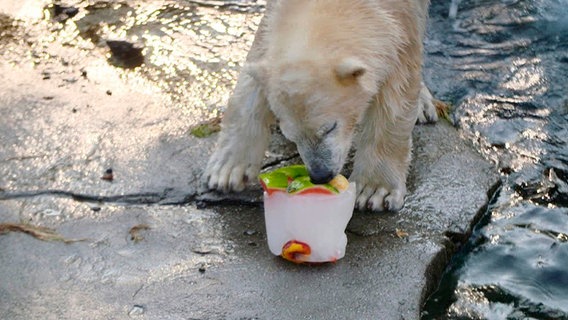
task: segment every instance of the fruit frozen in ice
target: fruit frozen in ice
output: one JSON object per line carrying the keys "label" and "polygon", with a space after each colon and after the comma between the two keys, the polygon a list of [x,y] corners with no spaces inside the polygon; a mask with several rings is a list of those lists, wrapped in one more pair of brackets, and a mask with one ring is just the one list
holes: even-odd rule
{"label": "fruit frozen in ice", "polygon": [[311,249],[309,245],[303,242],[298,241],[294,240],[290,240],[282,248],[282,252],[281,256],[285,259],[292,262],[297,263],[302,263],[306,261],[311,253]]}
{"label": "fruit frozen in ice", "polygon": [[263,173],[259,177],[265,191],[264,196],[264,207],[267,239],[269,248],[272,253],[295,263],[319,263],[336,261],[344,256],[347,242],[345,229],[353,213],[356,195],[356,183],[349,183],[345,177],[339,175],[327,184],[313,184],[310,180],[308,172],[304,166],[293,166],[278,169],[269,173]]}
{"label": "fruit frozen in ice", "polygon": [[347,189],[349,183],[345,177],[339,174],[330,183],[322,184],[313,184],[310,179],[306,167],[302,165],[295,165],[277,169],[273,171],[259,175],[259,179],[265,191],[270,195],[274,192],[279,191],[291,194],[337,194]]}

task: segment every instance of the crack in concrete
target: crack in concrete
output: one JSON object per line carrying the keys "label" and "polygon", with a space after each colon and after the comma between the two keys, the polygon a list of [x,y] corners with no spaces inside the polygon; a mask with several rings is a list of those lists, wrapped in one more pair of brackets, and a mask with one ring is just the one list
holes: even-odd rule
{"label": "crack in concrete", "polygon": [[195,203],[199,208],[204,208],[210,205],[218,205],[222,206],[233,205],[256,206],[262,204],[261,190],[250,190],[239,194],[229,193],[226,194],[214,191],[199,193],[172,194],[171,190],[167,190],[160,192],[137,193],[121,195],[97,195],[81,194],[63,190],[44,190],[15,192],[3,191],[0,188],[0,201],[45,196],[67,197],[80,202],[89,202],[118,204],[129,205],[146,205],[155,204],[167,206],[170,205],[183,205]]}
{"label": "crack in concrete", "polygon": [[[253,206],[262,203],[262,193],[260,189],[250,189],[244,192],[238,193],[223,193],[210,190],[185,193],[175,192],[173,188],[167,188],[161,192],[134,193],[123,195],[96,195],[75,193],[70,191],[49,189],[45,190],[29,191],[20,191],[12,192],[0,188],[0,201],[5,200],[36,197],[41,196],[51,196],[68,197],[81,202],[89,202],[108,203],[132,205],[154,204],[167,205],[182,205],[191,203],[195,203],[199,207],[205,207],[208,205],[240,205]],[[299,157],[298,153],[293,154],[267,163],[262,166],[262,170],[270,169],[277,166],[284,164]]]}
{"label": "crack in concrete", "polygon": [[134,205],[137,204],[155,204],[167,198],[168,196],[166,191],[162,193],[145,193],[121,195],[116,195],[104,196],[98,195],[79,194],[63,190],[40,190],[36,191],[10,192],[5,191],[0,193],[0,201],[6,200],[44,196],[53,196],[68,197],[81,202],[117,203],[130,204]]}
{"label": "crack in concrete", "polygon": [[21,156],[9,157],[4,159],[0,159],[0,163],[6,163],[14,161],[20,161],[38,159],[43,158],[47,156],[47,154],[43,155],[35,155]]}

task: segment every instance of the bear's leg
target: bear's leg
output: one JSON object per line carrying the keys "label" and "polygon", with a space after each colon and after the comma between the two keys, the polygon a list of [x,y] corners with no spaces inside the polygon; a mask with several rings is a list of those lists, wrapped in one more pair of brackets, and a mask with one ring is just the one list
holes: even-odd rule
{"label": "bear's leg", "polygon": [[419,79],[404,92],[397,90],[397,86],[385,86],[371,104],[361,123],[361,129],[358,139],[353,171],[350,180],[356,181],[358,193],[357,204],[358,209],[369,209],[375,211],[396,211],[402,208],[406,191],[406,178],[411,158],[412,136],[412,131],[417,119],[417,105],[420,88],[420,83]]}
{"label": "bear's leg", "polygon": [[[240,74],[222,121],[222,130],[218,139],[215,151],[212,155],[202,176],[203,186],[209,189],[214,189],[225,192],[230,191],[242,191],[246,186],[247,182],[255,179],[259,172],[264,153],[268,146],[270,133],[270,124],[274,122],[274,117],[268,106],[262,85],[243,69]],[[255,36],[254,41],[247,56],[247,63],[254,63],[262,59],[266,50],[266,42],[264,38],[264,30],[266,26],[266,17],[263,17]],[[267,11],[271,10],[273,5],[271,1],[267,5]]]}
{"label": "bear's leg", "polygon": [[259,172],[262,159],[269,142],[270,130],[270,125],[273,121],[273,116],[267,105],[266,99],[262,91],[262,87],[248,73],[242,72],[239,77],[235,90],[229,101],[228,107],[223,119],[222,128],[215,151],[210,158],[203,176],[203,182],[207,188],[225,192],[230,191],[243,191],[247,182],[255,179]]}

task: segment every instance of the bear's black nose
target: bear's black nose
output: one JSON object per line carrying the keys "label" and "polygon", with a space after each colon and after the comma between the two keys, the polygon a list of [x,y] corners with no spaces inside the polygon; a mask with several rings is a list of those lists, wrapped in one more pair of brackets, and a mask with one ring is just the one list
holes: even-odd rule
{"label": "bear's black nose", "polygon": [[333,179],[334,175],[332,171],[324,168],[317,168],[312,170],[311,170],[309,174],[311,182],[315,184],[323,184],[327,183]]}

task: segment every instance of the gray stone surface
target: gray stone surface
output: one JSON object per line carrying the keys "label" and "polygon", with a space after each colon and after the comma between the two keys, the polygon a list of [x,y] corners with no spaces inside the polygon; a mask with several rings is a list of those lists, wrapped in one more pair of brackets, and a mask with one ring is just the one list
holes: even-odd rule
{"label": "gray stone surface", "polygon": [[[112,319],[135,317],[150,319],[390,319],[417,319],[421,301],[436,281],[453,248],[445,233],[449,231],[461,233],[468,229],[477,212],[487,201],[486,192],[496,180],[491,168],[461,142],[453,128],[441,123],[435,126],[419,127],[416,131],[416,154],[411,175],[411,191],[404,209],[396,214],[356,213],[348,228],[349,242],[346,257],[337,263],[318,266],[297,266],[272,256],[266,245],[262,208],[258,205],[209,206],[199,210],[193,205],[122,205],[111,203],[80,202],[69,198],[50,195],[2,200],[0,204],[0,222],[23,222],[53,227],[67,238],[87,238],[84,242],[70,244],[43,242],[21,233],[0,236],[0,261],[2,278],[10,280],[0,282],[0,318],[5,319]],[[141,224],[148,225],[150,229],[139,232],[144,240],[133,242],[129,233],[130,228]],[[408,233],[408,237],[396,237],[396,229]],[[133,174],[131,184],[143,184]],[[16,167],[21,164],[16,160],[9,165]]]}
{"label": "gray stone surface", "polygon": [[[53,228],[67,238],[85,240],[69,244],[40,241],[26,234],[12,233],[0,235],[0,319],[418,319],[421,303],[436,283],[455,246],[452,240],[463,238],[488,200],[487,193],[498,180],[495,170],[461,140],[457,131],[444,122],[431,126],[417,126],[414,137],[415,147],[406,205],[400,213],[374,213],[356,212],[347,229],[349,241],[345,258],[336,263],[313,266],[292,264],[270,254],[267,247],[258,185],[243,195],[198,194],[198,178],[212,149],[216,135],[199,140],[188,133],[190,126],[206,118],[203,114],[188,113],[168,92],[156,89],[157,85],[110,66],[99,48],[86,50],[80,46],[50,43],[43,50],[50,55],[33,64],[33,55],[22,55],[21,61],[14,57],[28,50],[24,42],[13,42],[2,53],[0,65],[0,223],[26,223]],[[277,136],[266,164],[275,164],[284,159],[294,159],[294,151]],[[107,168],[113,168],[114,179],[111,183],[100,179]],[[139,239],[135,241],[129,231],[139,225],[148,226],[138,232]],[[38,27],[27,30],[32,33],[44,30]],[[44,79],[48,70],[51,79]]]}

